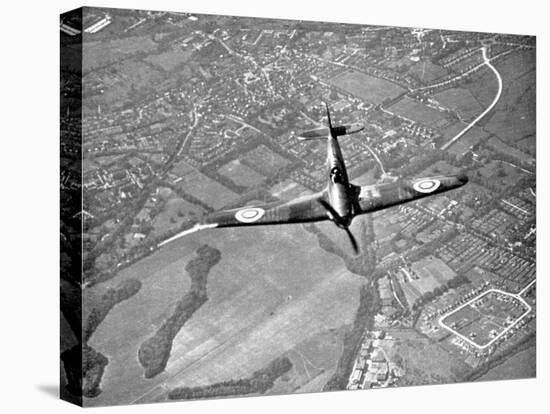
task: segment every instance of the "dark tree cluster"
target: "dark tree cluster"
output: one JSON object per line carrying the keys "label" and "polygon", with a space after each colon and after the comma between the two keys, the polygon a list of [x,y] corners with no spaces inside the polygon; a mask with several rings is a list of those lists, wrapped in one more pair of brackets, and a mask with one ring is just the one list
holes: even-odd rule
{"label": "dark tree cluster", "polygon": [[362,286],[360,292],[360,302],[354,319],[353,326],[350,332],[346,333],[344,341],[344,349],[339,361],[336,371],[324,387],[322,391],[345,390],[347,385],[349,376],[352,369],[357,354],[362,343],[363,333],[368,330],[372,330],[374,325],[374,317],[378,312],[380,308],[380,299],[375,284],[374,280],[369,283]]}
{"label": "dark tree cluster", "polygon": [[145,370],[145,378],[152,378],[164,371],[169,358],[174,338],[190,317],[208,300],[207,293],[207,277],[211,268],[221,260],[221,252],[217,249],[207,245],[203,245],[196,250],[197,256],[188,263],[185,268],[191,278],[191,286],[189,290],[177,303],[172,314],[160,327],[154,335],[142,343],[138,352],[138,359]]}
{"label": "dark tree cluster", "polygon": [[291,361],[286,357],[282,357],[274,360],[266,367],[253,373],[251,377],[243,379],[225,381],[205,386],[176,388],[169,392],[168,398],[173,400],[186,399],[195,399],[219,397],[257,393],[262,394],[272,388],[276,380],[281,376],[288,372],[292,367]]}
{"label": "dark tree cluster", "polygon": [[99,325],[105,318],[111,309],[117,304],[128,299],[134,295],[140,290],[142,285],[140,281],[135,279],[127,279],[115,288],[109,288],[102,297],[97,305],[92,310],[87,318],[87,322],[84,328],[84,340],[86,343]]}

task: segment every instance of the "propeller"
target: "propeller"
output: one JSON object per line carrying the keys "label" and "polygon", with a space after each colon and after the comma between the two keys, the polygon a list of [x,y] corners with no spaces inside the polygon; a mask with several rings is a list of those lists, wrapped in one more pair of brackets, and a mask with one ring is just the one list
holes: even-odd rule
{"label": "propeller", "polygon": [[357,254],[359,253],[359,249],[358,244],[352,232],[351,232],[347,223],[326,200],[321,199],[319,201],[322,206],[327,210],[332,217],[332,220],[336,223],[338,227],[342,228],[347,234],[352,246],[354,253]]}
{"label": "propeller", "polygon": [[350,230],[348,226],[342,228],[344,229],[344,230],[348,236],[350,241],[352,245],[353,250],[356,256],[359,252],[359,248],[356,240],[353,234]]}

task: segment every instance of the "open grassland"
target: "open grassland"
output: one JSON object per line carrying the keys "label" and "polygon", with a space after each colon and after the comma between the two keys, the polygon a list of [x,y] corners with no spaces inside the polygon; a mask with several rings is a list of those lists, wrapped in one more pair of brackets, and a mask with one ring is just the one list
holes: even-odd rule
{"label": "open grassland", "polygon": [[517,149],[506,144],[497,138],[493,137],[488,140],[487,145],[491,148],[498,153],[503,154],[516,160],[520,165],[527,166],[531,166],[534,170],[535,164],[535,158]]}
{"label": "open grassland", "polygon": [[451,165],[444,161],[437,161],[436,163],[430,166],[416,175],[420,176],[418,177],[423,177],[435,175],[452,175],[458,173],[461,168]]}
{"label": "open grassland", "polygon": [[496,112],[487,124],[486,128],[507,143],[513,146],[517,146],[520,141],[528,137],[532,142],[531,146],[527,148],[531,154],[534,154],[536,126],[536,98],[535,100],[536,88],[535,84],[536,76],[534,69],[521,77],[512,80],[508,83],[504,83],[504,89],[503,94],[496,108]]}
{"label": "open grassland", "polygon": [[431,84],[436,80],[448,74],[448,70],[443,67],[432,63],[429,61],[425,60],[418,62],[408,69],[409,74],[417,76],[420,81],[426,84]]}
{"label": "open grassland", "polygon": [[238,160],[233,160],[221,167],[217,172],[232,180],[235,184],[240,186],[249,187],[255,186],[263,182],[265,178],[264,176],[255,171],[243,164]]}
{"label": "open grassland", "polygon": [[194,258],[184,267],[191,279],[191,285],[189,291],[185,293],[175,306],[172,314],[163,323],[154,335],[145,341],[141,346],[138,353],[139,361],[145,369],[145,378],[151,378],[161,373],[165,368],[170,355],[172,344],[174,338],[189,318],[208,300],[207,289],[207,279],[211,267],[217,264],[221,258],[220,251],[207,245],[203,245],[197,249],[197,257]]}
{"label": "open grassland", "polygon": [[362,72],[350,70],[337,75],[328,82],[350,94],[375,104],[380,104],[387,99],[391,100],[403,93],[406,90],[396,84],[386,80],[371,76]]}
{"label": "open grassland", "polygon": [[[457,155],[464,155],[473,146],[485,139],[491,134],[480,127],[474,126],[457,141],[448,148],[451,153]],[[458,121],[445,128],[442,132],[444,138],[442,142],[447,142],[450,140],[463,130],[468,124],[462,121]]]}
{"label": "open grassland", "polygon": [[107,42],[103,41],[91,42],[85,42],[85,52],[82,57],[82,70],[85,71],[110,64],[136,53],[141,52],[150,52],[157,48],[157,44],[151,39],[151,36],[137,36],[125,38],[114,39]]}
{"label": "open grassland", "polygon": [[[535,60],[536,52],[532,50],[514,52],[501,59],[495,61],[494,65],[502,78],[503,86],[502,95],[494,110],[481,121],[487,131],[491,132],[507,143],[531,154],[535,154],[535,101],[536,77]],[[485,70],[473,75],[464,85],[484,109],[490,104],[497,92],[497,80],[492,72]]]}
{"label": "open grassland", "polygon": [[291,200],[307,194],[311,194],[311,191],[305,187],[289,179],[288,179],[271,187],[270,191],[273,196],[279,199],[284,200]]}
{"label": "open grassland", "polygon": [[445,119],[445,114],[438,110],[430,107],[418,101],[408,97],[404,97],[395,104],[388,108],[388,110],[396,114],[405,118],[410,119],[425,125],[431,126]]}
{"label": "open grassland", "polygon": [[488,107],[493,100],[498,90],[498,82],[493,72],[489,70],[483,70],[475,73],[465,81],[464,85],[472,95],[478,102],[480,106],[484,108]]}
{"label": "open grassland", "polygon": [[484,110],[471,93],[467,89],[461,88],[451,88],[434,95],[434,99],[452,110],[456,111],[462,120],[468,121],[478,115]]}
{"label": "open grassland", "polygon": [[145,60],[151,63],[157,67],[165,71],[169,72],[173,71],[181,65],[186,63],[192,54],[192,51],[182,51],[182,49],[178,47],[174,47],[169,50],[165,52],[156,55],[150,54]]}
{"label": "open grassland", "polygon": [[[109,358],[102,384],[103,394],[86,402],[91,405],[157,401],[166,399],[166,390],[182,386],[192,387],[248,377],[277,357],[294,348],[308,338],[331,329],[339,329],[352,321],[358,305],[359,287],[364,281],[345,269],[342,260],[318,248],[316,238],[298,226],[275,226],[249,229],[221,229],[201,232],[180,240],[126,269],[105,284],[112,284],[129,277],[142,281],[142,289],[132,298],[117,306],[97,329],[89,343]],[[211,270],[208,280],[208,300],[187,322],[174,339],[170,358],[164,372],[151,379],[145,379],[136,355],[140,344],[153,334],[171,313],[182,292],[188,290],[190,282],[184,268],[198,246],[205,243],[217,248],[222,252],[222,261]],[[310,358],[307,349],[303,349],[304,357]]]}
{"label": "open grassland", "polygon": [[291,162],[289,161],[273,151],[266,146],[262,144],[250,151],[241,158],[240,161],[247,166],[255,170],[262,175],[269,176],[274,174]]}
{"label": "open grassland", "polygon": [[408,303],[412,304],[422,297],[438,288],[440,289],[451,280],[456,277],[456,273],[451,269],[440,259],[431,256],[413,263],[408,271],[403,271],[398,274],[396,278],[402,288]]}
{"label": "open grassland", "polygon": [[486,381],[508,379],[512,379],[531,378],[536,376],[536,346],[534,345],[527,349],[519,352],[506,360],[502,364],[498,365],[491,369],[485,374],[477,379],[476,381]]}
{"label": "open grassland", "polygon": [[108,69],[101,69],[101,82],[105,91],[101,94],[88,95],[86,87],[89,83],[93,85],[93,78],[95,74],[83,77],[83,103],[92,111],[97,111],[97,105],[108,105],[109,110],[116,109],[121,109],[125,101],[131,96],[135,97],[141,95],[153,92],[155,83],[156,84],[162,80],[162,73],[141,61],[134,59],[127,59],[120,62],[112,64]]}
{"label": "open grassland", "polygon": [[447,352],[441,345],[422,335],[413,330],[390,330],[390,334],[396,339],[388,358],[399,366],[404,368],[405,375],[399,380],[398,385],[404,386],[409,385],[421,385],[449,383],[459,381],[469,371],[469,367],[460,359]]}
{"label": "open grassland", "polygon": [[277,380],[273,387],[268,393],[271,394],[286,394],[294,392],[315,392],[321,391],[336,369],[338,360],[343,351],[344,336],[347,331],[347,326],[340,329],[332,329],[312,335],[287,352],[286,355],[292,362],[292,368],[288,373]]}
{"label": "open grassland", "polygon": [[521,78],[527,73],[535,70],[536,64],[536,50],[532,49],[527,50],[520,50],[512,53],[501,59],[496,61],[494,65],[499,72],[503,80],[504,85],[508,84]]}
{"label": "open grassland", "polygon": [[272,387],[277,379],[289,371],[292,367],[292,362],[286,357],[282,357],[274,360],[264,368],[256,371],[250,377],[246,378],[221,382],[205,386],[193,387],[179,387],[172,390],[168,393],[168,398],[173,400],[182,399],[190,399],[211,398],[229,396],[240,396],[250,394],[263,394]]}
{"label": "open grassland", "polygon": [[155,236],[163,234],[170,230],[177,228],[181,225],[183,221],[188,220],[193,221],[196,217],[200,217],[204,211],[204,209],[196,204],[192,204],[181,198],[175,197],[168,200],[165,204],[162,211],[155,217],[153,224],[154,227],[153,234]]}
{"label": "open grassland", "polygon": [[182,178],[177,185],[182,191],[198,199],[214,209],[219,209],[237,199],[240,196],[216,181],[203,174],[183,161],[181,161],[173,168],[172,172]]}
{"label": "open grassland", "polygon": [[474,127],[468,131],[468,132],[452,145],[447,149],[450,153],[458,156],[462,156],[466,154],[473,146],[477,144],[482,140],[486,139],[489,135],[486,131],[478,127]]}

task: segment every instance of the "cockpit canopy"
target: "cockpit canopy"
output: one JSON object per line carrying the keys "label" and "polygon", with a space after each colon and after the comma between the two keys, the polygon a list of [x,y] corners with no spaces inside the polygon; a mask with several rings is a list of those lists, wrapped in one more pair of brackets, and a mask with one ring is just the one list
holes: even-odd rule
{"label": "cockpit canopy", "polygon": [[330,178],[333,183],[336,184],[340,183],[344,183],[344,176],[341,170],[337,167],[333,167],[330,171]]}

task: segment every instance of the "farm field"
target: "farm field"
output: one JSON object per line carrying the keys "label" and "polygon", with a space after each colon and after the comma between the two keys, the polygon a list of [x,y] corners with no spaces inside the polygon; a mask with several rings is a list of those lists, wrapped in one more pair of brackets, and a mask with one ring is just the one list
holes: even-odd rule
{"label": "farm field", "polygon": [[450,268],[440,259],[433,256],[429,256],[419,261],[415,262],[411,266],[414,272],[418,274],[422,279],[432,279],[437,282],[441,285],[447,282],[456,276],[456,273]]}
{"label": "farm field", "polygon": [[[318,342],[319,336],[333,329],[339,329],[353,321],[357,306],[362,278],[347,271],[342,260],[318,248],[316,238],[298,226],[281,226],[259,229],[221,229],[201,232],[182,239],[124,270],[115,278],[91,289],[102,290],[128,276],[142,281],[141,292],[112,310],[91,338],[90,345],[109,358],[102,383],[103,392],[96,398],[86,401],[92,405],[114,403],[147,402],[165,399],[166,392],[173,387],[202,385],[246,376],[296,347],[309,361],[320,360],[318,353],[334,356],[334,361],[325,361],[324,370],[337,363],[339,356],[334,347],[323,351],[316,347],[299,346],[305,341]],[[143,369],[137,360],[137,351],[142,342],[152,334],[170,313],[173,305],[189,287],[189,278],[183,269],[197,247],[205,242],[223,252],[221,262],[212,268],[207,285],[208,301],[197,311],[176,336],[166,371],[151,379],[143,378]],[[297,269],[290,274],[287,269]]]}
{"label": "farm field", "polygon": [[[112,64],[109,71],[102,73],[101,78],[102,83],[105,89],[104,93],[100,95],[86,96],[86,88],[83,93],[87,107],[97,109],[97,104],[104,105],[113,105],[115,108],[122,109],[122,102],[136,91],[143,93],[153,90],[153,86],[162,80],[162,73],[143,62],[135,59],[127,59],[117,63]],[[88,76],[83,76],[83,86],[92,82]]]}
{"label": "farm field", "polygon": [[444,161],[439,161],[434,164],[416,175],[420,177],[430,176],[435,175],[450,175],[458,173],[460,170],[460,168],[451,165]]}
{"label": "farm field", "polygon": [[346,328],[332,329],[312,336],[294,347],[285,354],[292,362],[293,366],[291,371],[286,375],[277,380],[273,388],[268,391],[269,395],[297,392],[314,392],[320,390],[325,384],[336,368],[338,359],[343,351],[343,345],[344,335]]}
{"label": "farm field", "polygon": [[451,88],[434,95],[434,99],[435,99],[445,106],[457,112],[462,120],[467,121],[480,114],[484,109],[467,89],[459,88]]}
{"label": "farm field", "polygon": [[504,84],[506,85],[523,77],[527,73],[535,70],[536,62],[536,51],[533,49],[529,50],[522,50],[516,51],[499,60],[496,61],[495,66],[503,79]]}
{"label": "farm field", "polygon": [[[505,142],[531,154],[535,155],[535,140],[531,138],[535,133],[535,86],[536,82],[535,57],[535,50],[515,51],[501,59],[495,60],[494,65],[502,77],[503,85],[502,95],[493,112],[480,122],[486,130],[496,135]],[[484,108],[490,104],[497,92],[497,80],[491,71],[484,70],[472,76],[472,80],[465,81],[464,86],[479,103]]]}
{"label": "farm field", "polygon": [[471,129],[452,145],[447,149],[453,154],[462,156],[467,153],[472,147],[488,137],[489,133],[479,127],[474,127]]}
{"label": "farm field", "polygon": [[285,201],[294,199],[307,194],[311,194],[311,190],[289,179],[275,185],[271,187],[270,191],[273,196]]}
{"label": "farm field", "polygon": [[271,176],[290,163],[289,161],[280,155],[274,152],[265,145],[262,144],[250,151],[241,158],[240,161],[247,166],[266,176]]}
{"label": "farm field", "polygon": [[490,105],[497,93],[498,89],[498,82],[493,72],[485,69],[473,74],[469,79],[464,82],[463,87],[467,89],[478,102],[481,107],[485,108]]}
{"label": "farm field", "polygon": [[429,257],[413,263],[409,272],[401,271],[398,276],[398,280],[403,289],[404,293],[409,304],[413,304],[416,300],[426,293],[430,292],[439,287],[456,276],[456,273],[450,268],[440,259],[430,255]]}
{"label": "farm field", "polygon": [[243,164],[238,160],[234,160],[224,165],[218,169],[218,173],[222,174],[230,179],[236,184],[240,186],[249,187],[255,186],[263,182],[265,177],[252,169]]}
{"label": "farm field", "polygon": [[429,84],[438,79],[448,74],[448,71],[444,67],[434,64],[427,60],[418,62],[409,69],[408,73],[411,74],[416,75],[420,81],[424,83]]}
{"label": "farm field", "polygon": [[388,99],[393,99],[405,92],[405,89],[389,81],[371,76],[361,72],[350,70],[337,75],[328,82],[350,94],[351,94],[375,104],[379,104]]}
{"label": "farm field", "polygon": [[153,55],[149,55],[145,60],[151,63],[157,67],[165,71],[173,71],[179,66],[185,63],[193,53],[190,51],[183,52],[181,48],[175,48],[175,47],[163,53]]}
{"label": "farm field", "polygon": [[211,207],[217,210],[239,198],[239,195],[200,172],[183,161],[175,165],[171,172],[182,178],[177,184],[180,189],[205,203]]}
{"label": "farm field", "polygon": [[493,137],[488,140],[487,145],[497,151],[497,152],[505,154],[515,158],[525,165],[525,164],[530,165],[534,168],[535,164],[535,159],[529,155],[521,151],[506,144],[497,138]]}
{"label": "farm field", "polygon": [[[455,154],[462,154],[470,149],[470,147],[476,144],[481,140],[487,138],[490,134],[482,128],[478,126],[474,126],[456,142],[448,148],[449,150]],[[466,122],[458,121],[442,129],[443,138],[443,142],[446,143],[463,130],[468,125]]]}
{"label": "farm field", "polygon": [[152,40],[150,36],[136,36],[132,37],[110,40],[107,44],[103,41],[91,42],[85,42],[85,52],[82,58],[82,70],[85,72],[92,69],[110,64],[127,56],[139,52],[150,52],[157,48],[157,44]]}
{"label": "farm field", "polygon": [[427,126],[432,126],[445,119],[445,114],[437,109],[431,108],[418,101],[415,100],[408,97],[405,97],[399,101],[387,109],[399,116],[419,122]]}
{"label": "farm field", "polygon": [[504,84],[505,86],[501,99],[496,107],[497,111],[487,124],[486,128],[495,134],[509,145],[516,146],[523,140],[532,142],[531,147],[527,150],[534,155],[534,140],[529,138],[536,134],[535,84],[536,78],[536,74],[534,69],[521,77]]}

